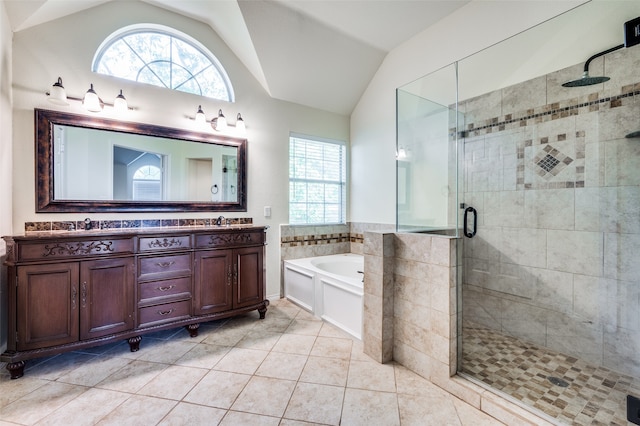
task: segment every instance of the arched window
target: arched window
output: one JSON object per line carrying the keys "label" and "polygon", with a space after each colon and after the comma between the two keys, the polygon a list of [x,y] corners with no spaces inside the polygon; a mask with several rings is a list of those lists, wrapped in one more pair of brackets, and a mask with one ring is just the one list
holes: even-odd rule
{"label": "arched window", "polygon": [[145,165],[136,170],[133,175],[132,188],[133,200],[162,200],[162,196],[161,177],[162,173],[160,168],[152,165]]}
{"label": "arched window", "polygon": [[107,37],[97,51],[93,61],[92,70],[98,73],[117,77],[230,102],[234,102],[234,93],[229,79],[223,67],[211,52],[193,38],[168,27],[147,24],[143,27],[138,25],[125,27]]}

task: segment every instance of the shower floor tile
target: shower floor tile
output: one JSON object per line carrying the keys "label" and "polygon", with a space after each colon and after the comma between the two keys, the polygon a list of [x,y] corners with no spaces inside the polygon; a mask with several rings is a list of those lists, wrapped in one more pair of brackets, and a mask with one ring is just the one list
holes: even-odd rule
{"label": "shower floor tile", "polygon": [[636,390],[640,388],[640,379],[612,371],[603,367],[594,366],[577,358],[534,345],[483,327],[466,324],[463,328],[463,347],[461,371],[556,419],[560,422],[573,425],[615,425],[626,426],[626,394],[630,393],[639,396]]}

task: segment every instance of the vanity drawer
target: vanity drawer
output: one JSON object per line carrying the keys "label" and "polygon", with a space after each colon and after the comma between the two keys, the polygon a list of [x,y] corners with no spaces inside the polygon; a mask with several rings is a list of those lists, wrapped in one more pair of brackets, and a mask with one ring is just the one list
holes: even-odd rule
{"label": "vanity drawer", "polygon": [[265,241],[265,232],[261,229],[259,230],[240,231],[228,232],[219,232],[208,234],[196,235],[196,248],[220,248],[253,245],[263,245]]}
{"label": "vanity drawer", "polygon": [[22,243],[18,245],[18,260],[22,261],[39,260],[49,260],[69,258],[79,258],[92,256],[115,255],[129,253],[133,253],[134,246],[132,238],[121,239],[109,238],[102,239],[84,239],[80,240],[66,239],[53,240],[49,242],[38,242],[34,244],[28,243]]}
{"label": "vanity drawer", "polygon": [[192,268],[191,265],[191,253],[180,254],[161,256],[140,257],[138,262],[138,279],[146,281],[151,280],[183,276],[190,276]]}
{"label": "vanity drawer", "polygon": [[180,295],[190,297],[191,293],[191,277],[182,277],[173,279],[140,283],[139,288],[139,298],[140,302],[147,302],[153,299],[160,298],[165,298]]}
{"label": "vanity drawer", "polygon": [[171,321],[190,317],[191,299],[182,301],[151,306],[142,308],[139,308],[139,327]]}
{"label": "vanity drawer", "polygon": [[175,235],[173,236],[165,236],[141,237],[138,239],[140,252],[161,251],[171,250],[190,249],[191,247],[191,239],[190,235]]}

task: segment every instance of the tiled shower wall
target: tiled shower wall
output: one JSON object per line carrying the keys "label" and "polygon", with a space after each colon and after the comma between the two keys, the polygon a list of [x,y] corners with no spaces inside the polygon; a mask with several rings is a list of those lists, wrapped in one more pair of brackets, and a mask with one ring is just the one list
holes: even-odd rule
{"label": "tiled shower wall", "polygon": [[640,351],[640,170],[640,139],[624,138],[627,133],[640,130],[640,46],[620,50],[595,60],[590,64],[590,74],[611,76],[607,83],[587,87],[563,88],[561,83],[580,77],[582,64],[466,101],[460,106],[465,115],[467,136],[464,142],[464,202],[478,209],[478,232],[475,238],[464,240],[463,319],[627,374],[640,375],[637,355]]}

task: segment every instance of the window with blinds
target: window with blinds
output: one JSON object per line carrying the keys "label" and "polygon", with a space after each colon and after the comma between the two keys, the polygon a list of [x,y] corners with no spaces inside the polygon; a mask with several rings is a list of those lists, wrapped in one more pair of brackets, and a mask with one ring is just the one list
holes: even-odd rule
{"label": "window with blinds", "polygon": [[342,224],[346,222],[346,152],[344,143],[337,141],[322,140],[291,135],[290,140],[289,167],[289,224]]}

